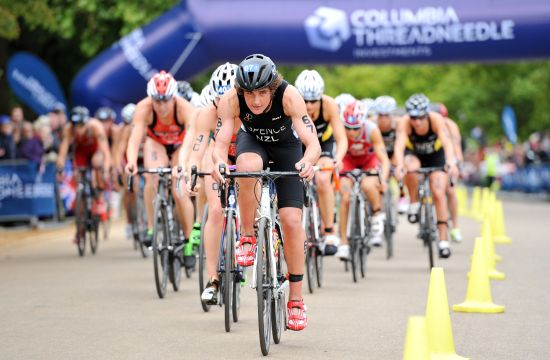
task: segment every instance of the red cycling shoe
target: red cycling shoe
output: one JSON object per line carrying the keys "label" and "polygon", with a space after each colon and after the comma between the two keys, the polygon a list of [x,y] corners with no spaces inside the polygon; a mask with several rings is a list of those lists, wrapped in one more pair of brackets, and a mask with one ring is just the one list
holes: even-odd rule
{"label": "red cycling shoe", "polygon": [[[288,318],[287,329],[295,331],[300,331],[307,327],[308,322],[307,319],[307,309],[302,299],[300,300],[290,300],[287,304],[287,308]],[[299,312],[294,312],[296,308]]]}
{"label": "red cycling shoe", "polygon": [[[255,258],[256,242],[256,237],[252,236],[241,236],[238,245],[236,249],[236,259],[237,263],[241,266],[246,267],[254,265]],[[244,245],[248,244],[250,249],[245,250]]]}

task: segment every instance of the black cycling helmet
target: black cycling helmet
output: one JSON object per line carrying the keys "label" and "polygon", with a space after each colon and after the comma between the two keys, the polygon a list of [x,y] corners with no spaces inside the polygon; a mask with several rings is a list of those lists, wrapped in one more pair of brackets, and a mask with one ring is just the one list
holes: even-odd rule
{"label": "black cycling helmet", "polygon": [[251,91],[267,87],[276,79],[277,75],[276,66],[270,58],[261,54],[254,54],[248,56],[239,64],[236,79],[237,85],[244,90]]}
{"label": "black cycling helmet", "polygon": [[193,95],[193,90],[189,82],[185,81],[177,81],[177,91],[179,96],[187,100],[188,101],[190,101]]}
{"label": "black cycling helmet", "polygon": [[412,117],[422,117],[428,114],[430,107],[430,103],[428,98],[423,94],[414,94],[406,101],[405,106],[407,113]]}
{"label": "black cycling helmet", "polygon": [[71,111],[70,118],[70,122],[73,124],[85,124],[89,119],[89,111],[86,107],[82,106],[75,106]]}
{"label": "black cycling helmet", "polygon": [[116,114],[114,110],[108,107],[101,107],[96,110],[95,114],[95,118],[103,122],[103,121],[112,120],[114,121],[116,118]]}

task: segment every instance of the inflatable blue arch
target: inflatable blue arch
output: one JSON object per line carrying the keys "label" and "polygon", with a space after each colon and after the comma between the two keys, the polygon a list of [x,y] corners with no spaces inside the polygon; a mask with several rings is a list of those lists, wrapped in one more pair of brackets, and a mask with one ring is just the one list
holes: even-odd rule
{"label": "inflatable blue arch", "polygon": [[83,104],[94,110],[100,106],[111,106],[117,109],[129,102],[134,102],[145,96],[146,82],[157,70],[164,69],[173,73],[177,79],[187,79],[213,65],[227,61],[237,62],[250,53],[265,53],[278,64],[428,63],[498,61],[550,58],[550,0],[459,0],[447,1],[429,0],[423,1],[395,0],[375,1],[341,0],[336,1],[292,0],[189,0],[182,2],[149,24],[132,32],[120,40],[83,68],[72,83],[72,104]]}

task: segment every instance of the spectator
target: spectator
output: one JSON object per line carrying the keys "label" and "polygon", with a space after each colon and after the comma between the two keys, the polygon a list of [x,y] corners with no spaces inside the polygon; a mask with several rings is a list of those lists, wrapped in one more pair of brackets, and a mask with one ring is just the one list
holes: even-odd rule
{"label": "spectator", "polygon": [[9,116],[5,115],[0,115],[0,160],[14,159],[16,154],[14,141],[13,140],[13,125]]}
{"label": "spectator", "polygon": [[23,124],[23,132],[21,138],[21,140],[17,146],[17,157],[21,159],[26,159],[35,163],[39,165],[42,161],[42,155],[44,155],[44,148],[41,143],[39,138],[34,135],[34,130],[31,123],[26,120]]}
{"label": "spectator", "polygon": [[53,141],[53,151],[57,152],[60,144],[63,130],[64,126],[66,123],[66,116],[65,112],[66,110],[64,105],[58,102],[52,109],[49,113],[48,116],[50,120],[51,134]]}
{"label": "spectator", "polygon": [[24,119],[24,115],[23,110],[21,106],[16,106],[12,108],[11,113],[11,119],[13,126],[13,132],[12,134],[14,143],[17,145],[19,142],[21,138]]}

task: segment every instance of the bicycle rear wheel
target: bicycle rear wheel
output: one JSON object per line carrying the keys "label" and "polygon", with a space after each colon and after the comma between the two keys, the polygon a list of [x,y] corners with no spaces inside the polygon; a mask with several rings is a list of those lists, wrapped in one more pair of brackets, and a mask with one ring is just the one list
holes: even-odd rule
{"label": "bicycle rear wheel", "polygon": [[384,208],[386,217],[384,224],[384,235],[386,246],[386,259],[389,259],[393,257],[393,236],[394,228],[393,230],[394,223],[393,196],[390,188],[389,187],[384,196]]}
{"label": "bicycle rear wheel", "polygon": [[[271,308],[271,319],[273,339],[275,344],[279,344],[281,340],[283,327],[286,326],[286,319],[285,302],[286,298],[285,291],[281,289],[273,293]],[[277,245],[275,260],[277,281],[279,286],[282,286],[286,280],[285,276],[286,270],[284,267],[284,251],[281,243]],[[282,232],[278,231],[278,235],[280,236]]]}
{"label": "bicycle rear wheel", "polygon": [[157,198],[154,204],[154,213],[153,244],[153,251],[154,269],[156,290],[160,299],[165,298],[168,279],[170,264],[169,266],[168,231],[166,221],[166,209],[161,205],[161,201]]}
{"label": "bicycle rear wheel", "polygon": [[83,257],[85,255],[86,243],[86,220],[88,216],[86,206],[86,199],[83,192],[79,191],[76,198],[75,207],[75,216],[77,232],[76,235],[76,243],[79,256]]}
{"label": "bicycle rear wheel", "polygon": [[137,239],[143,259],[149,256],[149,251],[147,247],[143,244],[146,231],[147,231],[147,215],[145,209],[145,205],[143,197],[143,194],[140,190],[140,193],[136,195],[136,210]]}
{"label": "bicycle rear wheel", "polygon": [[92,254],[96,254],[97,249],[98,245],[99,233],[99,223],[100,221],[98,216],[96,215],[92,215],[90,222],[91,222],[90,227],[87,232],[88,234],[90,246]]}
{"label": "bicycle rear wheel", "polygon": [[424,245],[428,253],[429,269],[434,268],[433,245],[434,240],[433,237],[433,231],[432,229],[433,219],[431,206],[428,204],[423,204],[421,209],[424,213],[424,217],[425,221],[424,226],[424,235],[423,239],[424,241]]}
{"label": "bicycle rear wheel", "polygon": [[265,218],[261,218],[259,222],[258,229],[256,264],[256,287],[258,315],[258,326],[261,351],[264,356],[269,354],[271,334],[271,315],[272,293],[271,275],[270,250],[268,247],[268,233],[269,229]]}
{"label": "bicycle rear wheel", "polygon": [[233,211],[231,209],[228,213],[227,221],[223,239],[222,240],[225,247],[224,256],[224,272],[223,276],[224,282],[223,287],[225,323],[225,328],[226,332],[230,332],[232,320],[233,298],[234,285],[235,281],[234,274],[234,270],[236,267],[234,249],[235,251],[235,227],[233,215]]}
{"label": "bicycle rear wheel", "polygon": [[[180,287],[181,279],[181,274],[183,250],[181,247],[178,251],[178,247],[171,242],[174,250],[170,251],[169,260],[170,258],[170,280],[172,284],[173,288],[175,292],[179,291]],[[179,223],[175,220],[175,225],[174,234],[170,234],[172,239],[179,237],[180,229]]]}
{"label": "bicycle rear wheel", "polygon": [[[204,231],[201,231],[200,237],[199,254],[199,297],[202,308],[204,312],[208,312],[211,306],[202,301],[201,296],[206,286],[208,279],[207,271],[206,266],[206,255],[204,241]],[[202,217],[202,226],[204,227],[208,218],[208,204],[205,204]]]}
{"label": "bicycle rear wheel", "polygon": [[[322,287],[323,277],[323,260],[324,256],[318,253],[317,254],[315,258],[315,268],[317,281],[317,285],[320,289]],[[317,247],[314,251],[318,251]]]}
{"label": "bicycle rear wheel", "polygon": [[352,222],[350,225],[350,238],[348,239],[350,248],[351,269],[353,281],[357,283],[357,273],[359,265],[359,244],[361,234],[360,233],[360,224],[358,218],[359,217],[358,212],[359,203],[356,199],[352,199],[350,206],[350,214],[349,218]]}

